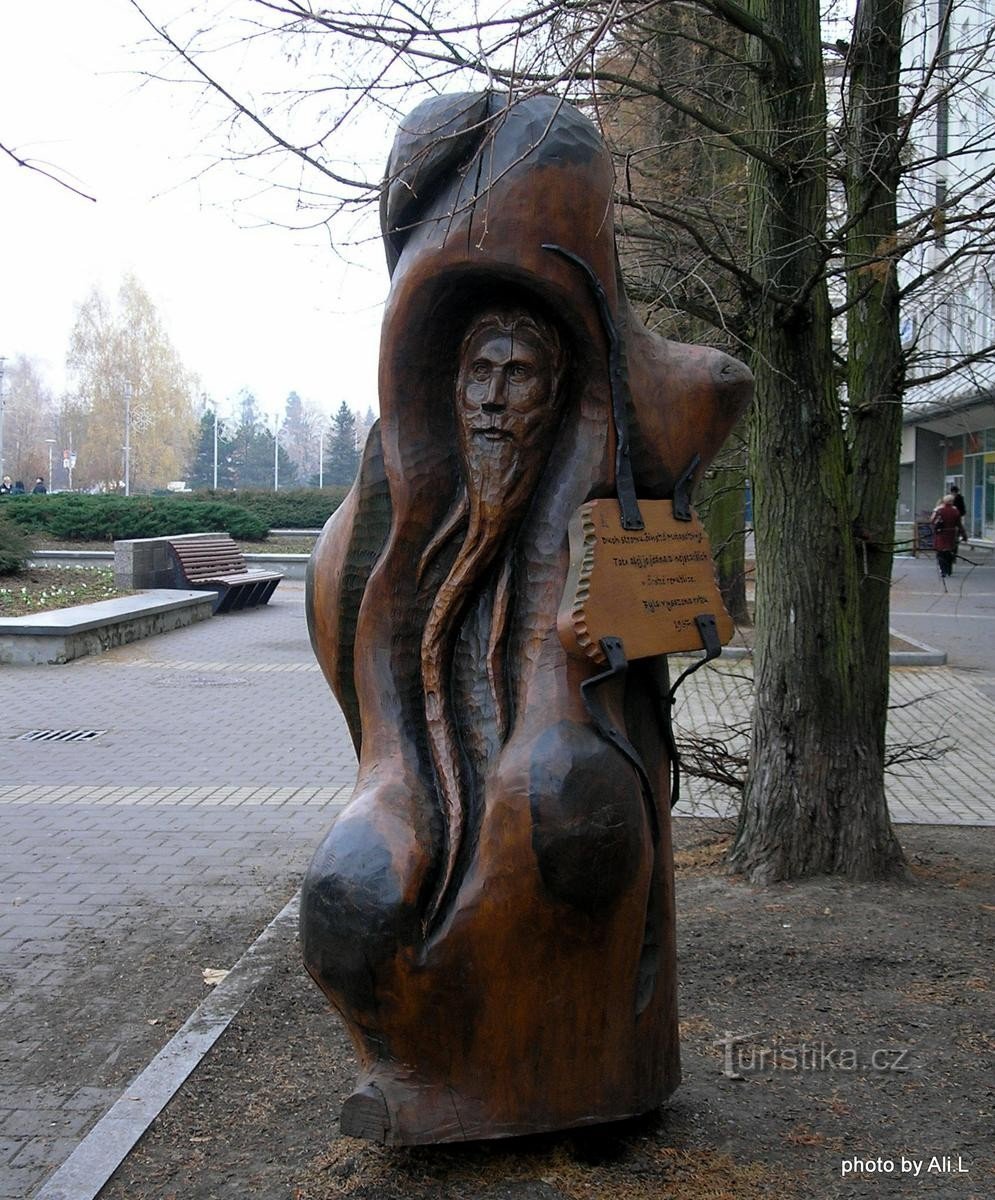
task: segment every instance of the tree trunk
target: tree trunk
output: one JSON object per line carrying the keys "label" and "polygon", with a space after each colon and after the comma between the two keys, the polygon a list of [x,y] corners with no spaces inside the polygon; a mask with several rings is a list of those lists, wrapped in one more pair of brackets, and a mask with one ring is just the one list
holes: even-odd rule
{"label": "tree trunk", "polygon": [[883,784],[879,731],[868,727],[857,555],[851,530],[852,501],[844,430],[832,372],[830,307],[825,277],[826,179],[826,105],[817,0],[748,0],[746,7],[774,36],[753,42],[758,69],[751,92],[752,126],[760,154],[751,160],[750,223],[751,270],[764,288],[752,331],[757,394],[752,415],[751,453],[757,557],[754,713],[751,761],[740,822],[731,857],[733,867],[758,883],[828,873],[871,879],[895,871],[892,845],[882,846],[871,817]]}
{"label": "tree trunk", "polygon": [[711,544],[719,587],[726,607],[737,625],[751,624],[746,594],[745,545],[746,540],[745,515],[746,451],[744,443],[747,433],[745,420],[739,424],[713,465],[705,474],[699,486],[702,519]]}
{"label": "tree trunk", "polygon": [[874,741],[871,745],[879,786],[861,796],[866,837],[876,848],[882,874],[902,863],[902,855],[890,825],[884,791],[884,760],[889,688],[889,602],[901,444],[903,360],[896,258],[897,228],[896,197],[900,174],[898,139],[903,0],[859,0],[850,52],[849,121],[847,152],[847,207],[850,220],[846,247],[848,272],[848,389],[852,464],[853,521],[859,556],[863,719]]}

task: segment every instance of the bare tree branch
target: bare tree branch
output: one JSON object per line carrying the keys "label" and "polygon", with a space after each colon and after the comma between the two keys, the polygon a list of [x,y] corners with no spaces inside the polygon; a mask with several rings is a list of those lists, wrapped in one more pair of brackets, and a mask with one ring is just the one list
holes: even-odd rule
{"label": "bare tree branch", "polygon": [[96,203],[96,197],[85,193],[68,182],[46,169],[36,162],[20,157],[16,152],[0,142],[0,150],[15,162],[18,166],[35,172],[47,178],[81,198]]}

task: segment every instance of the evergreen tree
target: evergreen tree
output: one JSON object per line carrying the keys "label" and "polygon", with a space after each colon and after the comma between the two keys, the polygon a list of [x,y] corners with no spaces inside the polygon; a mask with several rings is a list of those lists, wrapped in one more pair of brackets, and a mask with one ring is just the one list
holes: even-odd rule
{"label": "evergreen tree", "polygon": [[239,394],[239,428],[254,428],[260,425],[261,421],[257,401],[253,393],[248,388],[242,388]]}
{"label": "evergreen tree", "polygon": [[[270,489],[274,486],[274,433],[265,424],[260,414],[255,396],[245,388],[239,398],[241,421],[231,441],[231,459],[236,487]],[[279,460],[278,475],[281,488],[295,485],[298,475],[297,468],[281,443],[278,452]]]}
{"label": "evergreen tree", "polygon": [[243,389],[239,396],[239,424],[232,439],[232,464],[235,486],[242,488],[273,486],[273,456],[272,437],[261,424],[256,397],[247,389]]}
{"label": "evergreen tree", "polygon": [[[195,442],[193,454],[186,476],[189,486],[193,488],[210,488],[214,486],[214,459],[215,415],[213,410],[207,409],[201,417]],[[217,485],[219,489],[230,489],[235,486],[236,478],[232,460],[232,440],[227,431],[225,421],[217,420]]]}
{"label": "evergreen tree", "polygon": [[325,485],[351,485],[355,477],[359,463],[359,451],[356,444],[356,418],[344,400],[332,420],[325,459],[324,480]]}

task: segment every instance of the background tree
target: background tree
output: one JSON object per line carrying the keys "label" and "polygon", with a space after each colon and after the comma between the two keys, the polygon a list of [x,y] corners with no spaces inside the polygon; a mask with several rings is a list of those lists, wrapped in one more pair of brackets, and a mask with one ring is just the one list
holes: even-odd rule
{"label": "background tree", "polygon": [[[210,488],[214,486],[215,440],[216,415],[213,408],[207,408],[200,419],[193,452],[186,474],[187,483],[193,488]],[[232,441],[228,433],[228,423],[223,419],[217,417],[217,489],[230,489],[235,486],[236,478],[232,462]]]}
{"label": "background tree", "polygon": [[288,394],[280,435],[280,440],[294,466],[298,480],[304,480],[317,473],[317,463],[319,432],[324,422],[324,416],[314,405],[304,402],[295,390]]}
{"label": "background tree", "polygon": [[377,420],[377,416],[372,407],[368,405],[366,411],[361,417],[357,417],[356,428],[356,444],[360,454],[365,446],[370,431]]}
{"label": "background tree", "polygon": [[231,438],[231,466],[235,486],[242,488],[273,488],[275,475],[279,474],[279,485],[283,487],[293,486],[297,477],[296,467],[282,445],[278,449],[278,473],[274,469],[274,431],[263,422],[254,393],[244,388],[238,398],[239,415],[238,424]]}
{"label": "background tree", "polygon": [[[901,868],[902,856],[889,824],[884,794],[884,710],[872,714],[871,690],[887,695],[887,658],[868,664],[863,657],[862,587],[846,434],[833,362],[833,320],[826,269],[828,119],[819,6],[811,0],[748,0],[742,24],[755,23],[750,45],[754,66],[749,94],[751,130],[749,224],[753,363],[758,384],[751,429],[751,466],[757,546],[755,668],[755,694],[750,768],[733,862],[759,881],[837,871],[859,877],[885,876]],[[898,440],[883,447],[884,457],[898,459]],[[818,503],[803,501],[817,480]],[[892,528],[897,487],[889,496]]]}
{"label": "background tree", "polygon": [[125,276],[113,305],[97,288],[79,307],[66,361],[76,380],[67,418],[80,430],[74,485],[117,489],[124,478],[123,448],[125,444],[126,390],[130,387],[130,478],[132,490],[148,491],[180,476],[189,456],[196,425],[193,376],[183,366],[147,293],[133,276]]}
{"label": "background tree", "polygon": [[[617,213],[620,254],[628,291],[649,326],[675,340],[712,345],[733,354],[747,354],[745,308],[736,272],[729,269],[746,237],[746,159],[723,138],[703,127],[695,112],[721,123],[730,112],[745,112],[747,73],[742,70],[744,36],[696,6],[652,5],[624,17],[599,63],[616,78],[640,78],[645,90],[637,94],[621,88],[600,86],[598,115],[616,159],[619,182]],[[745,417],[701,480],[695,500],[709,534],[724,602],[737,624],[751,624],[746,587],[746,500],[748,433]],[[651,92],[661,79],[688,89],[697,107],[695,111],[666,102]]]}
{"label": "background tree", "polygon": [[359,464],[360,452],[356,442],[356,418],[344,399],[332,419],[326,446],[324,480],[325,485],[351,485],[355,477]]}
{"label": "background tree", "polygon": [[[48,474],[49,447],[46,438],[58,438],[58,414],[55,400],[33,360],[26,356],[20,355],[5,363],[2,387],[4,400],[3,456],[4,472],[14,480],[21,479],[29,489],[38,475],[44,476],[49,485]],[[57,446],[53,462],[62,463],[61,447]]]}

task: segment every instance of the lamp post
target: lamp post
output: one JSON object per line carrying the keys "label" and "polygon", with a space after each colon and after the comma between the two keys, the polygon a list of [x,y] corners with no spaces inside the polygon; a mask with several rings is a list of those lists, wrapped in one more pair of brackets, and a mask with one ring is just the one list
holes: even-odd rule
{"label": "lamp post", "polygon": [[323,444],[324,430],[323,427],[319,430],[319,453],[318,476],[318,483],[319,489],[323,489]]}
{"label": "lamp post", "polygon": [[52,486],[53,456],[53,448],[56,443],[56,438],[45,438],[48,448],[48,472],[47,481],[48,489],[51,490]]}
{"label": "lamp post", "polygon": [[126,381],[123,386],[125,405],[125,436],[124,455],[125,495],[130,497],[130,449],[132,386],[130,382]]}
{"label": "lamp post", "polygon": [[279,434],[279,415],[275,417],[274,430],[274,492],[278,491],[279,444],[278,436]]}
{"label": "lamp post", "polygon": [[216,492],[218,485],[218,411],[216,403],[213,410],[214,419],[213,442],[213,488]]}
{"label": "lamp post", "polygon": [[6,357],[0,355],[0,479],[3,475],[3,433],[4,411],[5,403],[3,386],[4,382],[4,372]]}

